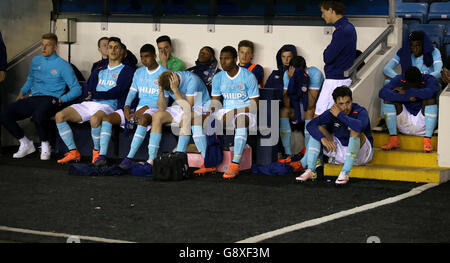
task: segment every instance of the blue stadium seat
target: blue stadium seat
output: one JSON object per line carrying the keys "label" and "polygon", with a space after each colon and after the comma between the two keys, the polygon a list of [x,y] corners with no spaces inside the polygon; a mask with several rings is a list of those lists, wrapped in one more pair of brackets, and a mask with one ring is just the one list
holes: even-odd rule
{"label": "blue stadium seat", "polygon": [[428,17],[428,22],[431,24],[444,24],[446,33],[444,37],[444,43],[450,43],[450,2],[434,2],[432,3],[431,3],[429,12]]}
{"label": "blue stadium seat", "polygon": [[426,21],[428,10],[428,3],[414,3],[396,2],[396,16],[399,17],[410,20],[417,20],[421,23],[427,22]]}
{"label": "blue stadium seat", "polygon": [[434,2],[430,4],[430,8],[428,14],[428,21],[435,19],[444,20],[450,19],[450,2]]}
{"label": "blue stadium seat", "polygon": [[445,26],[440,24],[411,24],[413,25],[409,25],[409,32],[418,31],[424,31],[430,38],[433,43],[435,43],[436,47],[439,48],[443,46],[444,44],[444,36]]}

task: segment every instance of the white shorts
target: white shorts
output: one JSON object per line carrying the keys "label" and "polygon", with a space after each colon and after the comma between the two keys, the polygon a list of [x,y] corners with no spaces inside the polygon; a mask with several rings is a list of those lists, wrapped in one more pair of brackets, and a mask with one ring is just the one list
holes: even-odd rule
{"label": "white shorts", "polygon": [[402,105],[403,109],[401,114],[397,115],[397,127],[399,131],[403,134],[417,136],[425,136],[426,130],[426,124],[425,117],[420,109],[419,113],[415,116],[413,115],[406,109],[405,105]]}
{"label": "white shorts", "polygon": [[[178,105],[174,105],[167,108],[166,109],[166,110],[172,117],[174,123],[180,124],[182,119],[183,111],[182,107]],[[198,115],[205,115],[208,111],[208,109],[202,106],[198,105],[197,106],[193,106],[192,109],[193,112]]]}
{"label": "white shorts", "polygon": [[[369,140],[366,137],[366,140],[364,144],[360,149],[354,162],[354,165],[362,165],[366,164],[371,161],[374,153],[373,148]],[[334,158],[334,162],[337,164],[344,164],[346,159],[348,146],[343,146],[339,140],[339,139],[334,136],[333,135],[333,139],[337,147],[337,148],[336,152],[327,152],[324,147],[323,153],[327,156],[333,158]]]}
{"label": "white shorts", "polygon": [[[120,109],[115,111],[120,117],[121,119],[121,123],[120,125],[123,129],[125,126],[125,122],[126,120],[124,114],[123,109]],[[149,108],[142,114],[150,114],[151,116],[155,113],[159,111],[159,109],[157,108]],[[143,107],[145,106],[140,106],[136,108],[136,112]],[[147,129],[147,131],[151,129],[151,124],[150,124]]]}
{"label": "white shorts", "polygon": [[106,115],[108,115],[114,112],[114,110],[110,105],[104,104],[94,101],[87,101],[80,103],[71,105],[70,107],[77,111],[80,116],[81,116],[82,120],[80,123],[85,123],[83,122],[89,121],[92,116],[99,111],[103,111]]}
{"label": "white shorts", "polygon": [[[241,112],[243,113],[237,113],[232,120],[227,120],[226,127],[233,127],[233,129],[236,129],[235,122],[238,116],[243,115],[247,116],[249,119],[249,127],[247,128],[252,128],[256,127],[257,121],[257,115],[254,113],[247,113]],[[214,113],[214,117],[218,120],[222,121],[224,115],[225,115],[230,111],[234,109],[220,109]]]}
{"label": "white shorts", "polygon": [[322,86],[316,105],[315,114],[318,115],[322,114],[325,111],[331,108],[334,103],[333,97],[332,94],[336,87],[342,86],[344,85],[349,87],[352,83],[351,79],[325,79]]}

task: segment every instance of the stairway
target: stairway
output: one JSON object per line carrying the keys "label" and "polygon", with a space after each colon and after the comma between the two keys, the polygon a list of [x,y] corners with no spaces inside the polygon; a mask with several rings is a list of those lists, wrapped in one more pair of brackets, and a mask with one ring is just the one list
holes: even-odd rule
{"label": "stairway", "polygon": [[[372,160],[369,164],[362,166],[353,166],[349,176],[356,178],[387,180],[416,182],[433,183],[441,183],[450,179],[450,168],[439,167],[437,159],[437,137],[433,135],[432,142],[434,150],[432,153],[424,153],[422,144],[423,137],[418,136],[398,135],[402,148],[390,151],[383,151],[380,147],[389,140],[389,133],[373,132],[374,144],[374,155]],[[324,168],[324,174],[327,176],[338,176],[343,165],[338,165],[326,164]]]}

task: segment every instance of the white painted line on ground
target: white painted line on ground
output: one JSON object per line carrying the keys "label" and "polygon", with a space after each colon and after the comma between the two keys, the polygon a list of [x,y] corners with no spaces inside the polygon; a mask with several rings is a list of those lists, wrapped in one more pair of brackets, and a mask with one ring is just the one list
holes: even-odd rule
{"label": "white painted line on ground", "polygon": [[440,184],[434,183],[430,183],[411,189],[409,192],[389,198],[376,202],[357,207],[347,210],[343,211],[319,218],[313,219],[279,229],[265,233],[242,240],[235,242],[238,243],[254,243],[258,242],[291,232],[310,227],[325,223],[334,220],[365,211],[379,207],[385,205],[397,202],[402,200],[419,194],[424,191],[439,185]]}
{"label": "white painted line on ground", "polygon": [[134,243],[134,242],[119,240],[110,239],[95,237],[77,235],[61,233],[49,232],[32,230],[26,229],[16,228],[5,226],[0,226],[0,231],[5,231],[21,233],[26,234],[39,235],[43,236],[56,237],[67,238],[65,239],[77,237],[80,240],[85,240],[98,242],[111,243]]}

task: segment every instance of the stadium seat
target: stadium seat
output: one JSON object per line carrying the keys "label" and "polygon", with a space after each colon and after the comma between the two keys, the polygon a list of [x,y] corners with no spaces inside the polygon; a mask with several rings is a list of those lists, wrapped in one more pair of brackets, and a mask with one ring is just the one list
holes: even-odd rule
{"label": "stadium seat", "polygon": [[442,24],[445,26],[445,30],[446,32],[444,38],[444,43],[450,43],[450,2],[435,2],[431,3],[429,12],[428,17],[428,23],[433,24]]}
{"label": "stadium seat", "polygon": [[396,2],[396,16],[399,17],[409,20],[417,20],[421,23],[427,22],[426,21],[428,10],[428,3],[414,3]]}
{"label": "stadium seat", "polygon": [[428,21],[435,19],[444,20],[450,19],[450,2],[434,2],[430,4],[430,8],[428,14]]}
{"label": "stadium seat", "polygon": [[440,24],[411,24],[413,25],[409,25],[409,32],[418,31],[423,31],[430,37],[431,41],[435,44],[437,48],[441,48],[444,44],[444,36],[445,26]]}

